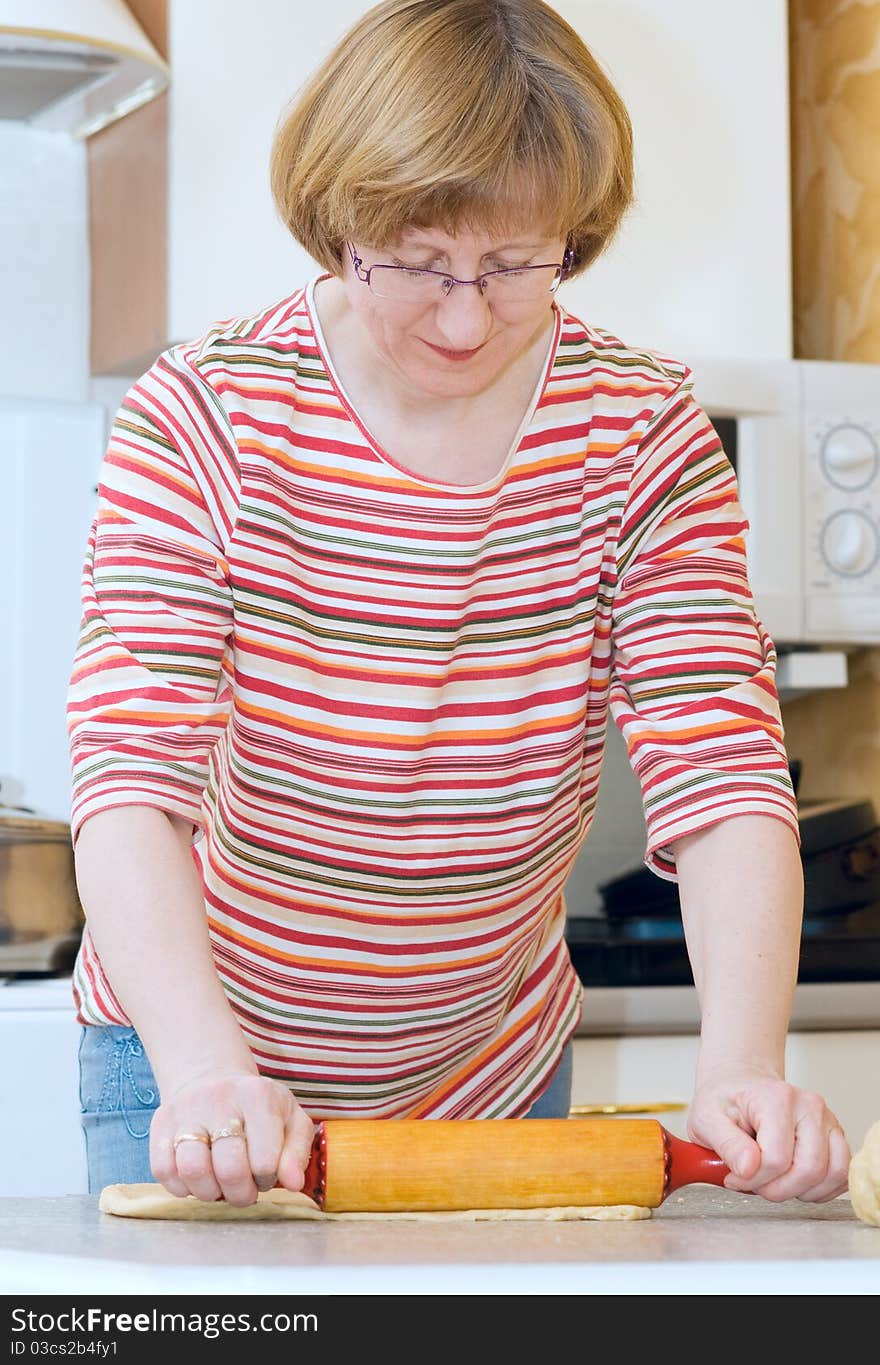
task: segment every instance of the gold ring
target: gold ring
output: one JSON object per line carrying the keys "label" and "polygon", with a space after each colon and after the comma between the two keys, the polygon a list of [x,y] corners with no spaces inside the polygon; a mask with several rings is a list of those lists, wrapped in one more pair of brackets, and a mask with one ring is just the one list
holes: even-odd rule
{"label": "gold ring", "polygon": [[240,1121],[235,1120],[229,1126],[210,1131],[210,1144],[225,1138],[240,1138],[244,1136],[244,1128]]}
{"label": "gold ring", "polygon": [[205,1133],[185,1132],[175,1136],[173,1140],[172,1146],[175,1151],[182,1142],[189,1141],[196,1141],[210,1146],[210,1137]]}

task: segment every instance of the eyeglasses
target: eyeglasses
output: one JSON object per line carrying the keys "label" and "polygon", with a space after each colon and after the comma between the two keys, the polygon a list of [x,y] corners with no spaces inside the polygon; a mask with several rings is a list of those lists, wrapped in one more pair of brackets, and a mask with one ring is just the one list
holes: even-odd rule
{"label": "eyeglasses", "polygon": [[571,268],[574,253],[570,247],[566,248],[562,263],[514,267],[485,272],[473,280],[463,280],[441,271],[393,265],[375,265],[366,269],[350,242],[348,246],[356,277],[368,286],[376,297],[399,303],[422,304],[437,303],[448,297],[456,285],[477,286],[483,296],[498,302],[529,302],[553,295]]}

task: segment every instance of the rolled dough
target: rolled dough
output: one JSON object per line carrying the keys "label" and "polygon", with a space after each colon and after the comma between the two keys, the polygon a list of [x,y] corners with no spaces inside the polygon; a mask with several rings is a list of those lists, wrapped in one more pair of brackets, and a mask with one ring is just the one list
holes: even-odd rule
{"label": "rolled dough", "polygon": [[501,1221],[638,1220],[651,1217],[651,1208],[632,1205],[500,1209],[481,1209],[441,1212],[366,1212],[336,1213],[324,1212],[304,1194],[279,1188],[259,1193],[256,1203],[242,1207],[230,1205],[224,1201],[206,1202],[190,1196],[183,1198],[170,1195],[161,1184],[111,1184],[102,1190],[99,1201],[99,1211],[123,1217],[193,1221],[298,1220],[324,1221],[339,1220]]}
{"label": "rolled dough", "polygon": [[880,1122],[876,1122],[868,1131],[861,1150],[852,1157],[849,1169],[849,1192],[854,1212],[864,1222],[880,1227]]}

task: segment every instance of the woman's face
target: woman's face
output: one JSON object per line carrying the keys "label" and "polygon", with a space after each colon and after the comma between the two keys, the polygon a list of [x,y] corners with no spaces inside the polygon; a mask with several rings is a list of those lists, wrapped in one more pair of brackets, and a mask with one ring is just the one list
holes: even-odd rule
{"label": "woman's face", "polygon": [[[437,294],[428,301],[378,297],[356,274],[347,249],[343,278],[348,304],[365,330],[374,353],[407,387],[435,397],[468,397],[485,391],[545,330],[552,303],[550,271],[535,273],[547,289],[537,297],[501,297],[490,282],[485,294],[476,285],[455,285],[445,297],[437,280]],[[415,267],[443,272],[462,280],[472,280],[485,272],[528,265],[560,265],[566,243],[520,227],[507,237],[463,230],[454,236],[437,228],[408,228],[391,248],[376,250],[352,244],[362,262],[361,274],[375,264]]]}

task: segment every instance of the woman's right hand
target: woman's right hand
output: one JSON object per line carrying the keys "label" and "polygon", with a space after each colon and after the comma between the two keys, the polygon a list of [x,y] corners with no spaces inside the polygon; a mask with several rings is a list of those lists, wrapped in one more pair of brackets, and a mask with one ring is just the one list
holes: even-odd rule
{"label": "woman's right hand", "polygon": [[[188,1080],[169,1095],[153,1116],[150,1133],[150,1158],[153,1175],[170,1193],[182,1197],[192,1195],[209,1203],[222,1198],[237,1207],[254,1203],[259,1190],[267,1190],[279,1183],[289,1190],[301,1190],[316,1127],[285,1084],[247,1071],[214,1072]],[[182,1134],[198,1134],[203,1139],[194,1138],[180,1139]]]}

